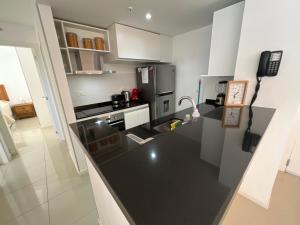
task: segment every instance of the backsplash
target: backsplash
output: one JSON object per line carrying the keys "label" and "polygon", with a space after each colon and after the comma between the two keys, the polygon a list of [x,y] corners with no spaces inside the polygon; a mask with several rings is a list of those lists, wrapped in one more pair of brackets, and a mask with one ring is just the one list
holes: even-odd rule
{"label": "backsplash", "polygon": [[104,70],[114,70],[117,72],[115,74],[95,75],[72,75],[68,76],[68,81],[70,89],[73,105],[74,107],[77,106],[109,101],[111,100],[111,95],[119,93],[123,90],[130,90],[136,87],[136,77],[135,72],[136,64],[104,64]]}

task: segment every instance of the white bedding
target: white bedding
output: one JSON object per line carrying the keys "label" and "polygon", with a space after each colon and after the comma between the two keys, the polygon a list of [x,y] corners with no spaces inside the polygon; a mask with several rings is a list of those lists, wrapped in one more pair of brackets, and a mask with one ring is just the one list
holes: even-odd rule
{"label": "white bedding", "polygon": [[12,127],[12,126],[15,122],[14,117],[13,119],[13,114],[11,110],[11,108],[8,101],[6,101],[0,100],[0,109],[2,114],[6,121],[8,126],[11,127]]}

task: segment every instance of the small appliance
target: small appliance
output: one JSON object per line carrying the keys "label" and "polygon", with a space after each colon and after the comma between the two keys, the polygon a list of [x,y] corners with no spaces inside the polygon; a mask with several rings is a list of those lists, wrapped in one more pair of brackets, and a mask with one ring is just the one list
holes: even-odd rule
{"label": "small appliance", "polygon": [[225,102],[225,100],[226,94],[225,94],[227,83],[229,81],[220,81],[217,88],[217,93],[218,91],[217,97],[215,103],[218,106],[223,106]]}
{"label": "small appliance", "polygon": [[116,109],[121,108],[125,106],[125,99],[124,95],[120,94],[115,94],[111,96],[112,104],[113,109]]}
{"label": "small appliance", "polygon": [[131,101],[137,101],[139,98],[139,90],[137,88],[133,88],[135,89],[132,89],[131,96]]}
{"label": "small appliance", "polygon": [[123,91],[120,93],[124,96],[125,102],[125,103],[129,103],[130,101],[130,92],[128,91]]}

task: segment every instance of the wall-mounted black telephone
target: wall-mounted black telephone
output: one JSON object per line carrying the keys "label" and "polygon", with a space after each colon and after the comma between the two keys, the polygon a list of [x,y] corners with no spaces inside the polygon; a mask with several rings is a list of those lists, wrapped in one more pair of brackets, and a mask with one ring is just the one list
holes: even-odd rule
{"label": "wall-mounted black telephone", "polygon": [[256,146],[260,139],[260,135],[251,132],[252,121],[253,115],[253,111],[252,106],[256,99],[260,88],[260,84],[262,79],[262,77],[267,76],[271,76],[269,77],[276,76],[278,73],[279,69],[283,52],[283,51],[265,51],[261,53],[257,74],[257,83],[255,88],[255,92],[251,100],[249,108],[249,117],[248,126],[245,132],[242,147],[243,151],[250,152],[252,152],[251,148],[252,146]]}
{"label": "wall-mounted black telephone", "polygon": [[283,52],[284,51],[272,51],[274,52],[269,51],[265,51],[261,53],[260,61],[259,64],[257,74],[258,77],[269,76],[276,76],[278,73],[279,67],[280,65]]}

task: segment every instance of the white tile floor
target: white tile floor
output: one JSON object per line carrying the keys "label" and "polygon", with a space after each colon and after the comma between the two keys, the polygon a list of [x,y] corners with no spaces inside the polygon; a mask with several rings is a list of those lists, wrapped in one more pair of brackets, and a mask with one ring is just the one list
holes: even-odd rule
{"label": "white tile floor", "polygon": [[97,219],[98,217],[88,174],[80,176],[77,174],[64,143],[58,140],[52,128],[40,129],[37,118],[17,121],[14,137],[19,153],[10,163],[0,166],[0,225],[97,225]]}

